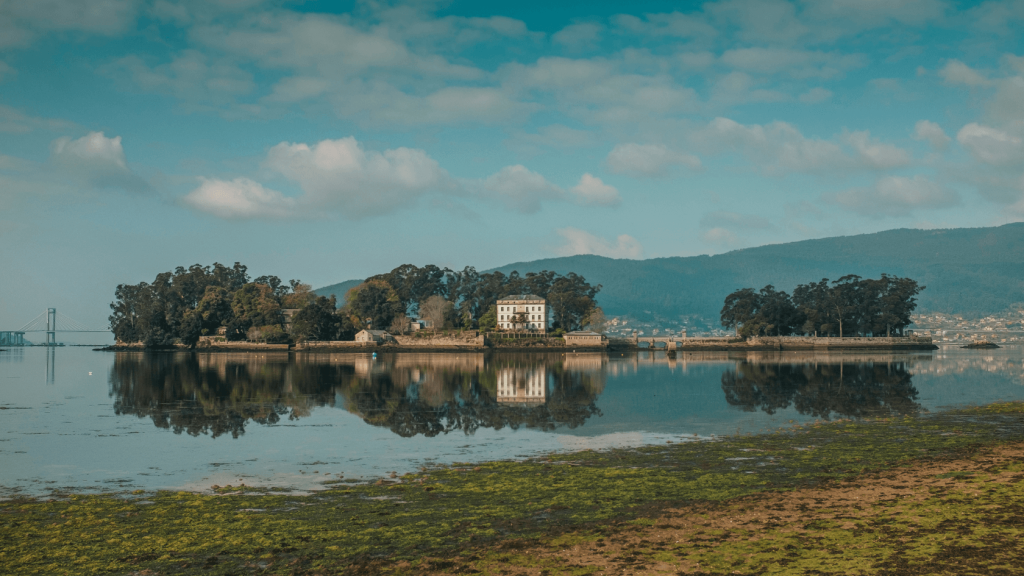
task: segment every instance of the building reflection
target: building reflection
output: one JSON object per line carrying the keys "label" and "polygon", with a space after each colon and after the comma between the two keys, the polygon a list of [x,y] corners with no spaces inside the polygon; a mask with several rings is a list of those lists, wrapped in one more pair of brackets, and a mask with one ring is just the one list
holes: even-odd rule
{"label": "building reflection", "polygon": [[345,409],[372,425],[385,427],[402,436],[432,436],[457,431],[472,435],[479,428],[529,428],[545,430],[581,426],[588,418],[600,414],[595,402],[604,388],[605,374],[597,363],[587,370],[568,368],[560,355],[542,354],[485,355],[481,354],[410,354],[371,356],[344,354],[316,354],[292,355],[274,352],[257,354],[207,353],[117,353],[110,377],[110,390],[116,412],[151,419],[156,426],[188,435],[241,436],[250,422],[266,425],[307,416],[317,407],[331,406]]}
{"label": "building reflection", "polygon": [[533,404],[544,403],[547,395],[548,378],[546,370],[538,368],[529,370],[505,368],[498,372],[496,386],[497,402],[502,403]]}

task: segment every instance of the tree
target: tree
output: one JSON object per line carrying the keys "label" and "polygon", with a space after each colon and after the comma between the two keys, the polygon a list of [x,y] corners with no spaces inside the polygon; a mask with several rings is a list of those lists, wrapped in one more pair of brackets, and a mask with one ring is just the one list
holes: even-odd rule
{"label": "tree", "polygon": [[914,280],[882,274],[879,279],[863,279],[855,275],[848,275],[830,283],[827,277],[816,283],[799,285],[794,289],[793,298],[769,285],[757,292],[750,288],[738,290],[727,296],[721,314],[722,326],[737,329],[737,335],[747,336],[757,334],[787,335],[796,332],[830,335],[837,334],[841,337],[852,334],[890,335],[894,330],[901,334],[911,321],[910,317],[916,306],[915,296],[923,289]]}
{"label": "tree", "polygon": [[342,331],[343,319],[336,311],[336,299],[333,295],[328,298],[322,296],[316,297],[308,304],[297,312],[292,319],[292,334],[297,341],[329,341],[338,339]]}
{"label": "tree", "polygon": [[595,298],[602,286],[592,286],[582,277],[572,272],[565,276],[556,278],[551,284],[551,288],[547,295],[548,304],[553,308],[555,325],[567,331],[579,330],[582,326],[584,321],[590,314],[596,306]]}
{"label": "tree", "polygon": [[434,294],[419,304],[419,308],[420,316],[428,321],[433,331],[447,327],[450,323],[450,319],[453,308],[452,304],[442,297]]}
{"label": "tree", "polygon": [[737,335],[747,335],[742,333],[751,323],[760,308],[760,296],[751,288],[745,288],[733,292],[727,296],[720,314],[721,322],[724,327],[735,329]]}
{"label": "tree", "polygon": [[496,305],[491,305],[487,312],[481,316],[478,322],[478,325],[481,330],[495,330],[497,325],[497,309]]}
{"label": "tree", "polygon": [[755,319],[761,334],[766,335],[784,336],[791,335],[802,322],[798,309],[793,304],[788,294],[783,291],[776,291],[773,286],[769,285],[762,288],[758,296],[760,305]]}
{"label": "tree", "polygon": [[280,326],[284,320],[280,305],[269,285],[253,283],[248,283],[234,293],[232,299],[232,310],[233,316],[227,327],[227,336],[230,341],[244,338],[250,328],[276,325]]}
{"label": "tree", "polygon": [[301,309],[313,302],[317,297],[310,284],[304,284],[297,280],[290,280],[291,291],[284,290],[284,293],[279,296],[282,308],[289,309]]}
{"label": "tree", "polygon": [[825,277],[820,282],[797,286],[793,292],[793,302],[798,309],[804,321],[801,327],[801,331],[807,334],[828,334],[832,333],[831,314],[829,304],[829,280]]}
{"label": "tree", "polygon": [[349,291],[346,297],[346,307],[354,321],[357,325],[364,326],[368,324],[371,328],[382,329],[390,326],[395,316],[405,313],[405,308],[393,287],[384,280],[376,279],[371,279]]}
{"label": "tree", "polygon": [[587,328],[592,331],[598,333],[603,333],[606,329],[606,325],[607,323],[605,315],[603,311],[600,307],[595,307],[588,316],[586,322]]}
{"label": "tree", "polygon": [[861,311],[863,302],[860,282],[861,278],[856,275],[846,275],[833,282],[829,294],[829,308],[833,311],[838,322],[840,338],[844,336],[844,321],[847,332],[851,331],[856,332],[857,328],[858,312]]}
{"label": "tree", "polygon": [[409,331],[411,322],[411,318],[403,314],[395,316],[391,324],[388,329],[388,333],[395,335],[402,335]]}

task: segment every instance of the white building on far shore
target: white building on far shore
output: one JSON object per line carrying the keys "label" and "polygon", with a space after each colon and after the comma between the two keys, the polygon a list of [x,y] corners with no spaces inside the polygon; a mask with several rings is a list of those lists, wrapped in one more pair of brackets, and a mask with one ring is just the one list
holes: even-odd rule
{"label": "white building on far shore", "polygon": [[553,314],[545,299],[531,294],[506,296],[497,301],[497,329],[502,330],[510,330],[540,332],[547,332],[553,323]]}

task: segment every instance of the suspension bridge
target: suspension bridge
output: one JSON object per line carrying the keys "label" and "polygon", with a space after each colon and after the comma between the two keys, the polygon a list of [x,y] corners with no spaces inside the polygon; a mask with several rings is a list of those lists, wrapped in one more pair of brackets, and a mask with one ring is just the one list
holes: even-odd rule
{"label": "suspension bridge", "polygon": [[[17,331],[0,331],[0,346],[31,346],[35,345],[48,346],[58,346],[56,339],[58,333],[109,333],[110,329],[92,329],[65,315],[57,312],[56,308],[48,308]],[[25,335],[32,333],[45,333],[46,342],[37,344],[25,339]]]}

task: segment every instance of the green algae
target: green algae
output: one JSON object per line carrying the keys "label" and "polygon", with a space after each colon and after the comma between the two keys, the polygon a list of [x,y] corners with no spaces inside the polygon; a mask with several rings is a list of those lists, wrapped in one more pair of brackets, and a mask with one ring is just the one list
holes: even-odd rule
{"label": "green algae", "polygon": [[[1024,438],[1024,403],[1004,403],[920,417],[861,421],[820,422],[764,434],[627,449],[554,454],[521,462],[503,461],[439,468],[369,484],[329,485],[326,490],[306,496],[244,487],[223,487],[210,494],[169,492],[23,498],[0,502],[0,563],[9,574],[121,574],[149,570],[165,574],[231,574],[256,570],[268,574],[333,571],[355,564],[407,561],[485,547],[512,539],[545,538],[550,545],[563,546],[601,538],[600,526],[633,521],[638,528],[655,524],[664,503],[725,501],[770,490],[784,490],[905,465],[917,459],[964,454],[985,445]],[[826,522],[815,528],[814,536],[782,533],[760,535],[743,544],[720,544],[722,534],[705,533],[706,541],[678,549],[646,550],[643,562],[668,562],[673,558],[704,558],[704,565],[726,573],[751,564],[745,559],[758,557],[766,573],[832,565],[857,574],[861,551],[878,563],[927,557],[946,544],[900,549],[873,544],[872,533],[898,534],[917,529],[907,515],[892,513],[867,523],[850,544],[848,531]],[[964,531],[961,517],[982,514],[968,500],[951,493],[933,496],[932,508],[922,507],[919,515],[938,527],[951,522],[949,530]],[[464,560],[489,573],[497,563],[530,566],[559,573],[588,574],[588,568],[536,560],[486,555]],[[1001,542],[1008,536],[972,527],[966,543]],[[983,476],[962,476],[956,482],[983,486],[989,498],[1010,488],[988,487]]]}

